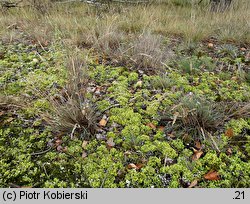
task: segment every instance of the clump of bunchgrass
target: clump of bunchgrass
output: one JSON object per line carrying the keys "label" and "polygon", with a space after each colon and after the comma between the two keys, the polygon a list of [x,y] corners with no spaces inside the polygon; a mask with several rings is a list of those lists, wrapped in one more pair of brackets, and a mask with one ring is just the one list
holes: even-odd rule
{"label": "clump of bunchgrass", "polygon": [[96,114],[90,100],[86,96],[87,92],[86,87],[88,82],[88,78],[86,74],[86,64],[80,60],[76,57],[72,57],[68,66],[68,84],[62,89],[60,93],[53,97],[49,99],[51,106],[51,112],[45,115],[45,119],[51,126],[55,132],[62,133],[70,133],[72,138],[77,131],[82,137],[90,137],[95,131]]}
{"label": "clump of bunchgrass", "polygon": [[140,69],[150,69],[159,71],[163,69],[164,64],[168,59],[172,57],[173,53],[164,44],[164,39],[161,35],[157,35],[147,32],[143,33],[139,36],[140,37],[135,38],[132,44],[130,51],[128,51],[129,55],[129,59],[130,59],[136,68]]}
{"label": "clump of bunchgrass", "polygon": [[193,141],[198,140],[202,140],[211,139],[211,134],[223,129],[225,123],[232,119],[243,118],[250,118],[250,102],[214,102],[200,96],[189,94],[180,99],[178,103],[174,106],[162,116],[161,123],[167,121],[166,125],[166,129],[172,130],[177,132],[181,132],[185,135],[188,135]]}
{"label": "clump of bunchgrass", "polygon": [[174,112],[179,114],[176,120],[177,120],[177,124],[183,127],[189,134],[194,136],[194,138],[197,137],[203,136],[204,133],[201,131],[212,131],[216,130],[219,125],[221,125],[221,123],[224,119],[224,114],[220,107],[215,103],[209,101],[203,98],[191,95],[190,96],[186,96],[182,98],[180,102],[175,109],[173,109]]}

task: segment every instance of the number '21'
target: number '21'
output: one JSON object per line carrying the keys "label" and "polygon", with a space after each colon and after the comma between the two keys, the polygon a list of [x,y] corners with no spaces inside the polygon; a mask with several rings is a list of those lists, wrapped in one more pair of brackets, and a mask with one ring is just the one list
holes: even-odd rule
{"label": "number '21'", "polygon": [[236,197],[233,199],[244,199],[244,191],[240,192],[241,191],[235,191]]}

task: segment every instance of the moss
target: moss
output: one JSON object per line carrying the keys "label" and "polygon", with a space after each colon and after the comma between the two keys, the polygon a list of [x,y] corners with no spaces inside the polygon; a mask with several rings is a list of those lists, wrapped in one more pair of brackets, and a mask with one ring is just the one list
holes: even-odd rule
{"label": "moss", "polygon": [[170,188],[175,188],[182,187],[180,181],[182,179],[187,182],[189,182],[193,181],[195,177],[194,176],[192,172],[184,165],[182,163],[178,163],[170,166],[162,167],[161,169],[161,173],[167,174],[170,175],[171,179],[171,180],[168,186]]}
{"label": "moss", "polygon": [[122,158],[124,156],[115,149],[114,148],[109,152],[105,146],[102,145],[97,148],[96,153],[91,154],[86,158],[84,168],[85,171],[89,181],[91,187],[99,187],[114,188],[119,186],[119,185],[115,183],[115,180],[118,175],[118,171],[122,169],[123,167],[121,160]]}
{"label": "moss", "polygon": [[131,84],[132,83],[136,83],[134,82],[138,81],[138,74],[134,72],[133,72],[129,74],[128,78],[128,82]]}
{"label": "moss", "polygon": [[171,146],[175,149],[180,152],[184,150],[185,147],[182,140],[178,139],[174,140],[171,142]]}
{"label": "moss", "polygon": [[232,129],[235,136],[240,134],[240,132],[241,134],[244,128],[246,129],[250,129],[250,121],[249,119],[247,120],[240,118],[242,119],[236,119],[238,120],[234,119],[230,120],[226,125],[226,129],[232,128],[230,129]]}
{"label": "moss", "polygon": [[136,113],[130,108],[113,108],[111,111],[111,113],[110,122],[114,122],[120,124],[124,126],[127,125],[136,125],[136,124],[140,125],[142,120],[142,116],[138,113]]}
{"label": "moss", "polygon": [[104,111],[105,110],[111,106],[110,102],[106,100],[101,100],[103,101],[99,101],[96,103],[98,108],[100,111]]}
{"label": "moss", "polygon": [[136,187],[143,188],[162,187],[163,187],[163,185],[158,174],[156,170],[159,165],[160,165],[161,161],[156,157],[151,157],[148,162],[147,166],[142,168],[140,171],[137,171],[133,169],[128,171],[125,178],[126,182],[126,187],[131,187],[135,188]]}
{"label": "moss", "polygon": [[[106,139],[113,138],[115,144],[112,148],[108,146],[106,140],[95,139],[95,135],[89,138],[87,145],[82,149],[82,138],[75,137],[72,141],[69,135],[61,134],[63,151],[58,150],[53,146],[56,135],[50,131],[54,129],[45,124],[37,112],[49,111],[49,104],[39,92],[46,92],[46,96],[57,92],[56,86],[64,86],[67,78],[64,60],[65,52],[60,46],[51,48],[47,51],[39,49],[39,56],[34,50],[38,47],[19,44],[0,47],[5,52],[0,61],[0,90],[6,95],[22,96],[24,94],[30,99],[29,104],[22,110],[18,109],[10,110],[3,109],[0,121],[0,152],[2,156],[0,160],[0,187],[9,187],[8,183],[14,183],[21,186],[48,187],[172,187],[186,187],[194,180],[198,180],[198,187],[249,187],[249,158],[250,154],[249,135],[250,124],[249,119],[231,119],[223,128],[216,130],[218,145],[221,152],[217,153],[204,143],[203,155],[196,161],[192,160],[193,153],[192,144],[184,145],[183,137],[170,138],[166,135],[170,133],[177,136],[185,134],[182,127],[178,127],[179,132],[172,131],[171,120],[162,125],[159,114],[164,110],[168,111],[184,96],[194,94],[213,102],[218,101],[249,101],[250,86],[245,80],[232,80],[231,77],[237,75],[236,71],[224,75],[211,72],[214,68],[214,64],[209,57],[188,57],[188,62],[192,61],[194,70],[190,70],[190,63],[185,65],[189,69],[189,73],[178,70],[183,64],[178,64],[162,76],[150,76],[144,73],[142,77],[135,72],[122,67],[116,67],[100,65],[90,65],[89,74],[95,86],[109,87],[103,97],[93,99],[90,93],[88,99],[94,101],[99,111],[104,111],[114,103],[119,103],[119,108],[112,108],[104,114],[108,115],[109,121],[105,127],[101,127]],[[204,179],[204,175],[212,169],[218,172],[221,180],[211,181]],[[234,137],[230,138],[224,134],[219,134],[230,128],[234,131]],[[130,162],[141,167],[136,169],[128,169]],[[236,145],[234,140],[242,142],[244,138],[244,145]],[[147,123],[153,123],[157,128],[148,127]],[[168,124],[163,131],[157,127]],[[233,152],[225,154],[229,146]],[[234,59],[240,64],[245,62],[238,59]],[[82,157],[83,150],[86,156]]]}

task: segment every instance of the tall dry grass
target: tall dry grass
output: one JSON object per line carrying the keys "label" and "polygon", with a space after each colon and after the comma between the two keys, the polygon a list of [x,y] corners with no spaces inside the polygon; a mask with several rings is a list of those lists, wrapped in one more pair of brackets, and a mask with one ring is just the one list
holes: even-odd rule
{"label": "tall dry grass", "polygon": [[[58,38],[73,45],[88,44],[94,43],[91,40],[93,33],[101,27],[109,26],[110,24],[114,24],[113,28],[120,32],[124,32],[128,34],[135,33],[141,33],[146,30],[154,33],[158,33],[165,36],[176,34],[183,36],[187,41],[200,40],[212,36],[222,40],[229,40],[250,42],[250,1],[246,0],[236,1],[232,8],[224,12],[210,12],[205,3],[201,6],[194,4],[187,6],[178,6],[168,3],[171,0],[166,0],[157,4],[141,5],[127,5],[119,6],[111,4],[110,8],[104,10],[100,7],[96,7],[83,3],[59,4],[47,7],[41,6],[25,6],[22,8],[14,8],[0,14],[0,32],[1,36],[11,35],[13,31],[10,26],[16,24],[25,32],[37,39],[43,40],[47,38],[52,41]],[[39,12],[39,9],[43,11],[46,7],[46,12]]]}

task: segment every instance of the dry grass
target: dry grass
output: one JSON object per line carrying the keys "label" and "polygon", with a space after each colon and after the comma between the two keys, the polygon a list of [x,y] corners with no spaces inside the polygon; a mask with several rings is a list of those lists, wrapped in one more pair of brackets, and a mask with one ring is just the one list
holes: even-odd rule
{"label": "dry grass", "polygon": [[118,65],[124,65],[133,67],[135,69],[141,69],[148,70],[161,71],[165,62],[171,58],[173,54],[169,48],[164,44],[164,37],[160,35],[154,34],[147,32],[143,33],[139,36],[134,34],[132,35],[127,35],[123,32],[118,31],[116,27],[109,26],[107,27],[98,29],[98,32],[95,33],[92,41],[95,42],[92,47],[97,51],[101,57],[108,58],[111,63]]}
{"label": "dry grass", "polygon": [[131,46],[129,59],[133,62],[135,67],[140,68],[149,69],[153,69],[157,68],[158,71],[161,71],[161,68],[163,68],[163,64],[172,57],[172,53],[171,52],[168,48],[163,46],[164,39],[162,36],[158,35],[154,35],[150,33],[144,33],[141,35],[132,42]]}
{"label": "dry grass", "polygon": [[170,112],[167,111],[170,116],[165,116],[161,119],[169,121],[169,118],[172,118],[172,122],[167,126],[172,126],[174,129],[181,130],[191,136],[193,140],[206,140],[206,137],[209,133],[218,131],[218,130],[222,129],[226,122],[230,121],[231,119],[244,118],[250,118],[250,103],[238,102],[215,102],[209,101],[204,98],[199,97],[194,95],[189,95],[180,99],[179,103],[172,108]]}
{"label": "dry grass", "polygon": [[71,133],[71,137],[73,137],[75,132],[79,133],[83,137],[90,137],[95,131],[96,120],[96,116],[95,111],[90,102],[86,96],[86,88],[88,81],[86,73],[86,68],[84,62],[78,58],[71,58],[68,67],[69,78],[67,86],[63,89],[62,89],[61,93],[54,96],[49,99],[51,107],[51,112],[44,115],[43,113],[43,118],[53,127],[53,131],[60,133]]}
{"label": "dry grass", "polygon": [[106,26],[114,24],[115,31],[109,31],[114,33],[117,31],[129,34],[134,33],[143,33],[146,31],[153,33],[158,33],[165,36],[176,34],[183,36],[188,41],[198,40],[213,36],[223,40],[229,40],[250,42],[250,26],[249,22],[250,16],[250,2],[247,0],[242,0],[230,10],[220,13],[210,12],[206,6],[197,6],[195,3],[190,6],[177,6],[173,4],[162,3],[146,5],[125,5],[123,6],[111,5],[109,10],[99,10],[83,3],[63,4],[46,7],[47,16],[44,12],[36,12],[41,9],[37,5],[30,7],[24,7],[20,9],[11,9],[7,12],[0,14],[0,20],[1,34],[9,32],[8,26],[15,24],[21,24],[22,31],[26,32],[34,36],[40,35],[49,36],[50,40],[60,39],[73,45],[77,45],[91,42],[91,35],[102,26]]}

